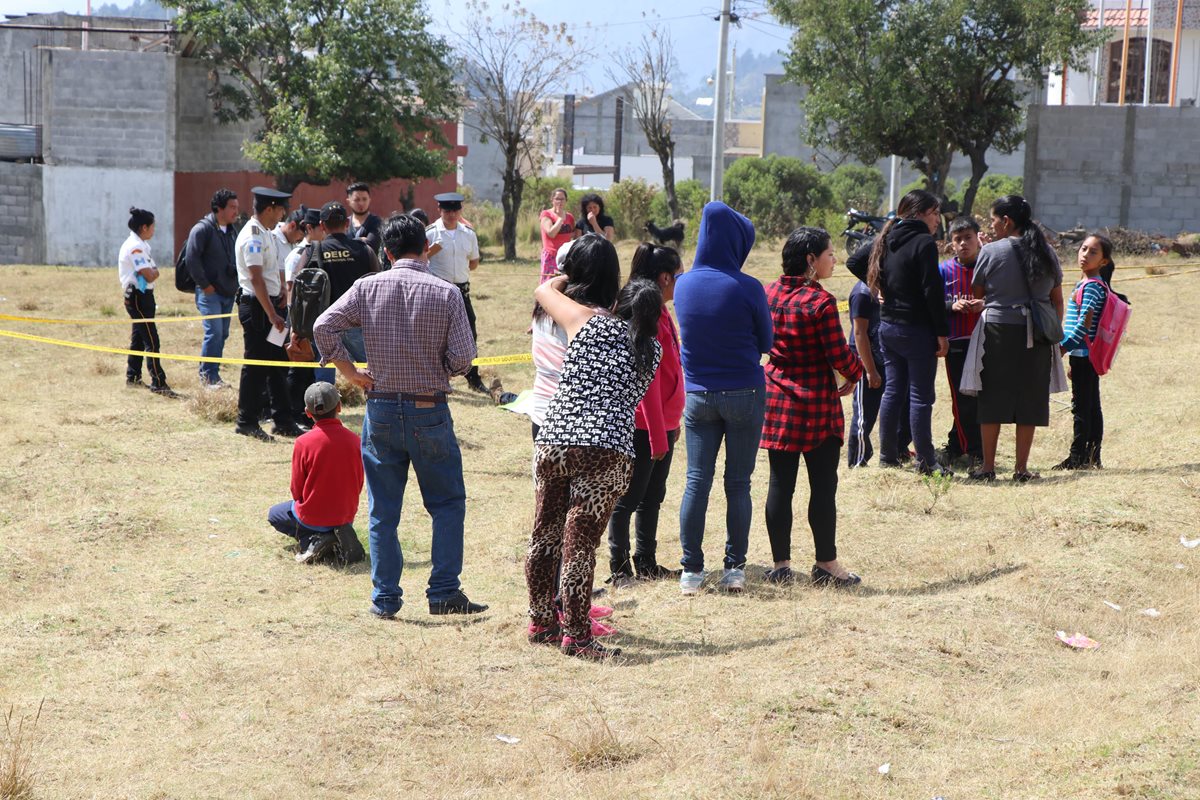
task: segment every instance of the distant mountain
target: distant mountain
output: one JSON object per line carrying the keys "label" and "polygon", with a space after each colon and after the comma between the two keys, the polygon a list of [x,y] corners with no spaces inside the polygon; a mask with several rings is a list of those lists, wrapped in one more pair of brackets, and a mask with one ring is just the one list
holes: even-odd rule
{"label": "distant mountain", "polygon": [[166,9],[153,0],[134,0],[129,6],[119,6],[115,3],[105,3],[92,12],[98,16],[106,16],[169,20],[177,16],[178,12],[174,9]]}
{"label": "distant mountain", "polygon": [[[745,53],[738,53],[736,63],[732,65],[735,73],[734,78],[733,104],[726,117],[741,119],[757,119],[761,117],[762,94],[765,84],[765,74],[783,72],[784,56],[778,52],[760,53],[748,49]],[[703,117],[711,119],[715,110],[713,104],[698,105],[695,100],[703,98],[711,99],[714,95],[715,84],[708,84],[709,75],[689,91],[674,93],[674,98],[681,104]]]}

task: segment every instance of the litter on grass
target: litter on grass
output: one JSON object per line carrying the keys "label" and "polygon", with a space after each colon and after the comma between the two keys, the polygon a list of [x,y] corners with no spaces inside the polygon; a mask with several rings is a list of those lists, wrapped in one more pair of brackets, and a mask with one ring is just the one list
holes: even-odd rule
{"label": "litter on grass", "polygon": [[1153,608],[1148,608],[1141,611],[1140,613],[1145,616],[1153,618],[1157,618],[1161,616],[1161,613],[1157,609]]}
{"label": "litter on grass", "polygon": [[890,762],[881,765],[878,769],[879,774],[884,775],[888,775],[890,772]]}
{"label": "litter on grass", "polygon": [[1103,603],[1110,608],[1118,612],[1122,611],[1122,607],[1119,605],[1104,599]]}
{"label": "litter on grass", "polygon": [[1070,636],[1061,630],[1056,632],[1056,638],[1065,645],[1077,649],[1097,649],[1101,644],[1078,632]]}
{"label": "litter on grass", "polygon": [[496,734],[495,738],[503,743],[512,745],[518,743],[522,740],[518,737],[506,734]]}
{"label": "litter on grass", "polygon": [[1180,542],[1185,548],[1194,549],[1200,546],[1200,538],[1190,539],[1190,540],[1183,536],[1180,537]]}

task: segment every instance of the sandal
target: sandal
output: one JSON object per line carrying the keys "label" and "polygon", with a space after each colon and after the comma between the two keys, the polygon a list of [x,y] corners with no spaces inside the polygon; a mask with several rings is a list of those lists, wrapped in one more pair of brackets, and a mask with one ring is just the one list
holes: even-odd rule
{"label": "sandal", "polygon": [[969,481],[992,482],[996,480],[996,474],[994,470],[989,470],[985,471],[981,469],[976,470],[968,473],[967,477]]}
{"label": "sandal", "polygon": [[1040,474],[1027,470],[1013,473],[1012,480],[1017,483],[1026,483],[1030,481],[1037,480],[1041,478]]}

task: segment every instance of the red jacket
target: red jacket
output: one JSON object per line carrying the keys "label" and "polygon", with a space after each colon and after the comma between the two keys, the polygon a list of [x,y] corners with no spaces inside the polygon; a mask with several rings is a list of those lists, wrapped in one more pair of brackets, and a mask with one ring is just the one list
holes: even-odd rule
{"label": "red jacket", "polygon": [[355,433],[344,427],[337,418],[316,421],[312,430],[295,439],[292,459],[291,492],[295,504],[294,513],[303,524],[322,527],[343,525],[352,522],[356,516],[364,478],[360,439]]}
{"label": "red jacket", "polygon": [[671,316],[664,304],[659,320],[657,338],[662,350],[661,360],[651,384],[635,412],[635,425],[637,429],[646,430],[649,435],[652,456],[665,455],[668,449],[667,433],[679,429],[686,398],[686,394],[681,362],[679,338]]}
{"label": "red jacket", "polygon": [[765,449],[798,452],[809,452],[831,437],[844,440],[844,420],[841,400],[837,393],[834,371],[839,372],[849,380],[860,380],[864,370],[857,355],[849,349],[842,329],[835,298],[818,284],[798,277],[783,276],[767,287],[767,297],[774,325],[774,342],[765,371],[766,385],[766,409],[761,445]]}

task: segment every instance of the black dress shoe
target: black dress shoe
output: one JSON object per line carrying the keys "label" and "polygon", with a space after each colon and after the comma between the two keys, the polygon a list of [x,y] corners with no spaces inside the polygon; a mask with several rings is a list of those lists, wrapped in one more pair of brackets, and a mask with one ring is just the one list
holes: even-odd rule
{"label": "black dress shoe", "polygon": [[814,586],[831,586],[835,588],[849,588],[861,584],[861,577],[853,573],[848,573],[848,578],[841,578],[824,569],[814,565],[811,574],[811,581]]}
{"label": "black dress shoe", "polygon": [[274,438],[256,425],[237,425],[235,428],[235,433],[265,442],[273,442]]}
{"label": "black dress shoe", "polygon": [[488,609],[488,605],[471,602],[460,589],[444,601],[429,601],[429,611],[431,615],[472,614],[480,613]]}
{"label": "black dress shoe", "polygon": [[303,435],[306,431],[296,424],[292,423],[287,425],[274,425],[271,430],[271,434],[287,438],[295,438]]}

